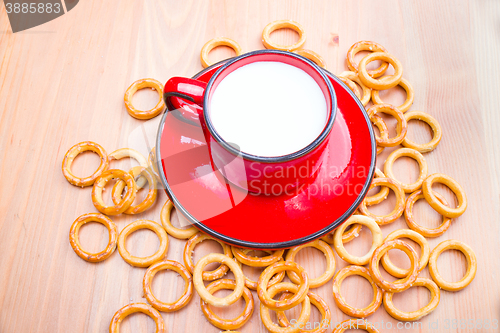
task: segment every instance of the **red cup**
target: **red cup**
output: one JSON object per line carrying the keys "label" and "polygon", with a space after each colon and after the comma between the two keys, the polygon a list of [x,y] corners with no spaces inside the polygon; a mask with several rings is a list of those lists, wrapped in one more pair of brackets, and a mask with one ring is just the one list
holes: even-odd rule
{"label": "red cup", "polygon": [[[336,95],[330,81],[320,68],[310,60],[293,53],[274,50],[261,50],[244,54],[229,61],[216,71],[208,83],[189,78],[175,77],[168,80],[164,87],[164,99],[170,111],[178,110],[184,119],[189,122],[200,123],[209,149],[213,167],[217,168],[228,181],[254,194],[277,195],[296,192],[298,187],[314,179],[321,166],[319,162],[326,146],[328,136],[333,126],[337,110]],[[240,151],[236,145],[227,142],[218,134],[211,121],[210,114],[211,97],[219,84],[228,74],[245,65],[259,61],[274,62],[279,62],[293,66],[303,70],[313,78],[320,88],[324,95],[327,107],[327,118],[324,128],[317,138],[305,147],[291,154],[271,157],[253,155]],[[186,108],[186,100],[189,104]]]}

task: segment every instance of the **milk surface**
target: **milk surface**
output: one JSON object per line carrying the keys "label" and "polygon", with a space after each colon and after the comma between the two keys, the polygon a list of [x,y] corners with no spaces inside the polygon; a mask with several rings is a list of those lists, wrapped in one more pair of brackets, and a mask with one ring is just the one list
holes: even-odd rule
{"label": "milk surface", "polygon": [[279,62],[256,62],[241,67],[227,75],[216,88],[211,99],[210,117],[215,129],[226,142],[238,144],[242,152],[254,155],[269,157],[280,156],[290,154],[300,150],[308,145],[317,138],[324,128],[327,120],[327,106],[325,98],[319,86],[309,74],[299,68]]}

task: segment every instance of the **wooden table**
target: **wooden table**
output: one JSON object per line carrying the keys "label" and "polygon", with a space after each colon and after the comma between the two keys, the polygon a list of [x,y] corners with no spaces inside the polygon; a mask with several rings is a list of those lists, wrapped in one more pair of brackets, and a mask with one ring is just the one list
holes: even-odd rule
{"label": "wooden table", "polygon": [[[436,117],[443,127],[444,137],[437,149],[425,155],[430,171],[448,173],[464,187],[469,200],[469,208],[442,237],[428,240],[432,248],[445,239],[458,239],[470,245],[478,257],[477,277],[468,288],[456,293],[442,291],[439,308],[416,324],[400,328],[382,307],[367,320],[386,326],[380,331],[439,332],[497,332],[500,315],[499,202],[499,178],[498,129],[500,125],[497,98],[500,87],[500,3],[496,1],[388,1],[190,1],[81,1],[71,12],[55,20],[21,33],[11,34],[4,5],[0,9],[0,129],[1,190],[0,194],[0,332],[105,332],[115,311],[131,302],[143,302],[142,280],[145,269],[133,268],[124,262],[118,253],[100,264],[88,263],[77,257],[69,245],[68,230],[78,215],[95,211],[90,199],[91,187],[82,189],[68,184],[61,172],[61,161],[68,148],[79,141],[90,140],[100,143],[108,152],[129,145],[129,134],[144,122],[129,117],[123,103],[124,90],[135,80],[151,76],[163,82],[173,75],[191,76],[200,70],[199,51],[206,41],[217,36],[227,36],[239,42],[244,51],[261,49],[260,34],[265,24],[278,19],[292,19],[302,23],[307,33],[306,47],[325,57],[329,70],[338,74],[346,69],[345,56],[349,47],[358,40],[373,40],[383,45],[403,63],[405,76],[413,85],[416,95],[412,110],[422,110]],[[169,332],[220,332],[205,320],[200,310],[199,298],[196,294],[187,307],[175,313],[162,313]],[[345,281],[342,291],[350,304],[365,307],[371,298],[370,286],[361,278],[354,277]],[[183,288],[183,282],[173,273],[161,273],[155,278],[154,289],[160,299],[174,300]],[[153,253],[158,243],[155,234],[140,230],[129,238],[127,246],[136,256]],[[449,250],[438,262],[444,277],[457,280],[465,270],[464,256]],[[103,249],[108,239],[103,226],[92,224],[82,229],[81,241],[88,250]],[[402,310],[415,310],[428,302],[427,292],[422,288],[413,288],[394,298]],[[167,195],[161,193],[155,206],[138,217],[128,216],[113,217],[120,231],[137,217],[159,221],[159,213]],[[313,276],[319,274],[326,264],[315,250],[306,250],[296,258]],[[141,315],[135,315],[124,321],[121,332],[154,332],[153,320]],[[349,318],[334,305],[330,282],[315,291],[330,304],[334,323]],[[472,320],[476,323],[497,320],[497,329],[445,329],[455,321]],[[420,201],[415,208],[422,224],[438,225],[440,217]],[[94,154],[83,154],[74,165],[77,174],[89,173],[98,163]],[[365,231],[346,247],[354,253],[362,254],[370,245],[370,234]],[[413,162],[404,159],[396,164],[401,180],[415,178],[416,170]],[[260,320],[257,307],[250,321],[241,328],[240,332],[267,332]],[[183,242],[170,237],[168,258],[182,262]],[[430,134],[426,127],[412,122],[409,135],[423,142]],[[138,106],[149,107],[156,96],[150,91],[141,91],[134,101]],[[286,30],[272,36],[279,42],[291,42],[298,37]],[[392,230],[406,227],[403,217],[392,224],[381,228],[385,237]],[[216,309],[217,313],[229,318],[242,309],[243,301],[228,310]],[[218,251],[217,244],[200,245],[194,260],[211,250]],[[211,54],[214,60],[230,56],[231,52],[223,48]],[[390,197],[388,201],[373,210],[389,211],[394,198]],[[401,96],[391,92],[386,101],[397,103]],[[393,253],[394,262],[404,265],[404,256]],[[389,149],[377,158],[381,167]],[[337,270],[347,264],[337,257]],[[319,321],[319,315],[315,309],[310,320]],[[118,162],[117,167],[128,167],[126,162]],[[258,273],[244,270],[255,278]],[[430,276],[426,267],[421,275]]]}

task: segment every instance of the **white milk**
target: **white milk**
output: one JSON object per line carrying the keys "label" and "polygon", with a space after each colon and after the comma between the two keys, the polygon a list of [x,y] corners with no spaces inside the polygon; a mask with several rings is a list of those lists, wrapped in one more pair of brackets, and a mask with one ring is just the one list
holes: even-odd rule
{"label": "white milk", "polygon": [[254,155],[268,157],[285,155],[298,151],[307,146],[318,137],[323,130],[327,120],[327,107],[325,98],[319,86],[309,74],[299,68],[283,63],[266,61],[253,63],[243,66],[227,75],[217,87],[212,96],[210,117],[215,129],[226,142],[238,144],[242,152]]}

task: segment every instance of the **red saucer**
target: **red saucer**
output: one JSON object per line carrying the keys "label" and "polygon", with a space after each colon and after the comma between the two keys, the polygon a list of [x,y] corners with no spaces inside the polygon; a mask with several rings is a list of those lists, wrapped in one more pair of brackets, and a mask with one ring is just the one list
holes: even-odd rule
{"label": "red saucer", "polygon": [[[168,195],[178,210],[199,229],[227,243],[248,248],[272,249],[291,247],[308,242],[320,237],[336,228],[354,212],[366,195],[374,173],[376,153],[375,142],[372,126],[363,106],[350,90],[334,74],[324,71],[331,81],[337,97],[338,109],[333,129],[328,138],[329,142],[323,157],[321,169],[317,177],[299,191],[293,194],[276,196],[253,195],[227,182],[218,171],[212,168],[209,154],[201,128],[181,119],[178,112],[165,112],[159,127],[156,149],[156,156],[161,156],[160,177]],[[196,74],[193,78],[208,82],[212,75],[224,63],[218,63]]]}

